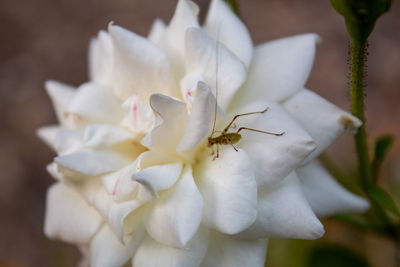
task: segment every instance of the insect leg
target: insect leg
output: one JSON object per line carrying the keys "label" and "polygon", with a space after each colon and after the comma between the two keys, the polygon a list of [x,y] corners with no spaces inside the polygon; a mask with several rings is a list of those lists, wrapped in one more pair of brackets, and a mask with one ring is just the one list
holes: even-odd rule
{"label": "insect leg", "polygon": [[228,125],[223,131],[223,133],[226,133],[229,129],[233,123],[238,117],[250,115],[256,114],[260,114],[265,113],[268,109],[268,107],[263,110],[264,111],[252,112],[246,113],[235,115],[232,120]]}
{"label": "insect leg", "polygon": [[264,131],[259,130],[245,127],[241,127],[241,129],[240,127],[236,133],[238,133],[242,130],[247,130],[261,133],[273,135],[277,136],[281,136],[285,134],[285,132],[279,133],[275,133]]}
{"label": "insect leg", "polygon": [[237,153],[238,151],[238,150],[231,142],[230,144],[234,149]]}

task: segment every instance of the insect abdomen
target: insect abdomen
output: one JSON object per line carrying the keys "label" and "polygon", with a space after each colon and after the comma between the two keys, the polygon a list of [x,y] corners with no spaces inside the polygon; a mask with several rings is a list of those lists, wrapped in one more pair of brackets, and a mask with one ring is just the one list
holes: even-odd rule
{"label": "insect abdomen", "polygon": [[209,144],[207,145],[211,146],[215,144],[224,145],[234,144],[238,142],[241,138],[241,135],[237,133],[225,133],[227,134],[223,134],[217,137],[211,138],[208,139]]}

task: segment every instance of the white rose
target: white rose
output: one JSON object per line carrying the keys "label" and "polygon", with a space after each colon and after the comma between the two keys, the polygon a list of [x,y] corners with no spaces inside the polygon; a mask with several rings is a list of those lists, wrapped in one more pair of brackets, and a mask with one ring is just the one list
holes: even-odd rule
{"label": "white rose", "polygon": [[[169,26],[157,19],[147,39],[110,23],[108,32],[102,31],[90,44],[90,81],[76,89],[56,82],[47,82],[46,87],[54,105],[60,125],[41,128],[37,134],[59,154],[47,168],[57,182],[48,189],[45,229],[46,236],[77,244],[84,255],[81,265],[100,266],[163,266],[264,266],[268,237],[315,239],[323,235],[324,229],[317,217],[343,212],[362,212],[370,206],[367,201],[343,189],[315,159],[344,131],[355,131],[360,124],[358,120],[304,87],[313,63],[317,34],[305,34],[273,41],[254,47],[245,26],[222,0],[213,0],[204,26],[200,27],[197,19],[198,7],[190,1],[180,0]],[[241,140],[230,145],[219,144],[218,158],[207,144],[208,136],[218,137],[222,132],[213,133],[214,115],[218,112],[215,130],[223,130],[237,113],[264,111],[267,107],[267,112],[240,117],[235,122],[236,126],[283,134],[278,136],[246,130],[240,131]],[[216,96],[218,107],[215,111]]]}

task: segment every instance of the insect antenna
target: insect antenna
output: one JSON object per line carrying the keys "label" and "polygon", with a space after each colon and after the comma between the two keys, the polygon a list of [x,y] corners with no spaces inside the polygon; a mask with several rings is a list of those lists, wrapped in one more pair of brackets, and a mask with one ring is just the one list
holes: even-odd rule
{"label": "insect antenna", "polygon": [[215,101],[214,114],[214,118],[212,132],[210,136],[211,138],[215,132],[216,121],[217,117],[218,99],[218,79],[219,53],[219,47],[220,49],[219,41],[219,37],[221,28],[221,24],[219,24],[217,29],[216,44],[216,56],[215,60],[216,64],[216,71],[215,90]]}

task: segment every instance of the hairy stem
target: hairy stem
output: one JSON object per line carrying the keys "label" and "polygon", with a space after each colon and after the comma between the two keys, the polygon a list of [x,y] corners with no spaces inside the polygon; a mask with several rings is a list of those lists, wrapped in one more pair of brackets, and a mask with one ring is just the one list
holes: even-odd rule
{"label": "hairy stem", "polygon": [[355,140],[361,180],[364,188],[372,181],[372,171],[368,151],[365,127],[364,108],[364,81],[367,41],[362,42],[353,40],[351,47],[351,89],[351,113],[360,119],[363,123],[355,136]]}

